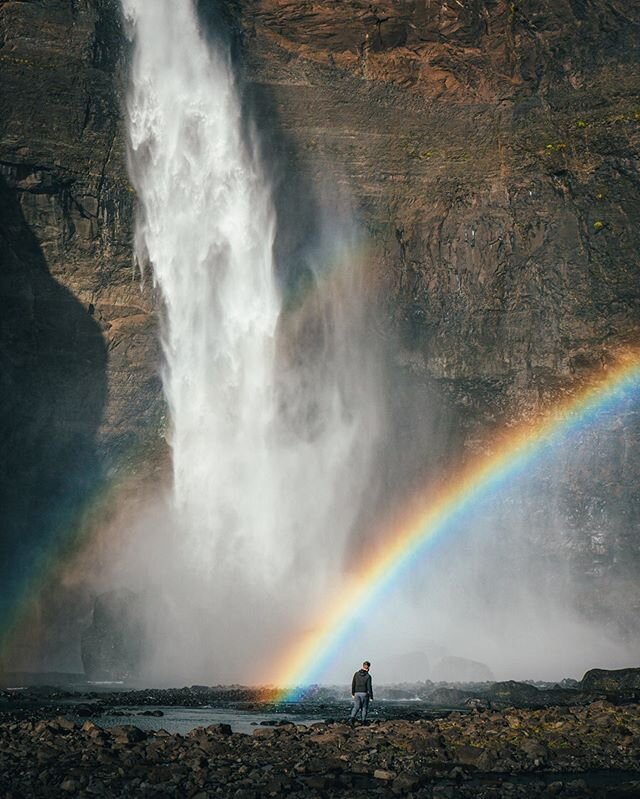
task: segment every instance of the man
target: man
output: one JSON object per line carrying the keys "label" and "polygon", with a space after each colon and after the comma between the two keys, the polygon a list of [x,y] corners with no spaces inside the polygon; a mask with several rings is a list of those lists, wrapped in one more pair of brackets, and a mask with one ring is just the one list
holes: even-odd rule
{"label": "man", "polygon": [[352,695],[353,705],[350,718],[350,724],[354,727],[358,713],[361,713],[362,723],[366,722],[369,702],[373,700],[372,679],[369,673],[370,665],[370,661],[364,661],[361,669],[356,672],[353,676],[352,683]]}

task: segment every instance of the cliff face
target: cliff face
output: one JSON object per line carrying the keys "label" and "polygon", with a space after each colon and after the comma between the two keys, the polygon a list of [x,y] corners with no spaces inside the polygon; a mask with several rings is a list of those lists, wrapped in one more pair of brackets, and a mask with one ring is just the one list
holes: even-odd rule
{"label": "cliff face", "polygon": [[336,172],[348,185],[376,244],[382,290],[387,299],[387,319],[401,334],[405,358],[434,378],[451,382],[454,392],[479,411],[486,400],[492,413],[535,406],[548,388],[608,360],[610,350],[637,340],[640,293],[638,258],[640,231],[634,223],[640,209],[638,158],[640,143],[640,5],[620,2],[393,2],[279,2],[260,0],[242,5],[251,79],[267,97],[302,169],[316,179]]}
{"label": "cliff face", "polygon": [[0,437],[3,455],[0,461],[0,505],[2,512],[0,575],[0,616],[3,620],[27,587],[48,564],[52,543],[70,534],[79,512],[111,469],[121,466],[161,412],[157,344],[150,291],[142,291],[132,266],[133,197],[127,181],[120,102],[120,63],[123,39],[117,2],[0,2]]}
{"label": "cliff face", "polygon": [[[108,357],[106,361],[108,397],[103,397],[105,412],[100,419],[100,442],[107,450],[135,435],[158,394],[156,338],[149,321],[153,305],[149,291],[142,291],[132,263],[132,231],[134,199],[126,174],[121,99],[124,78],[120,68],[124,45],[119,8],[116,0],[96,0],[90,3],[54,1],[43,4],[36,2],[0,2],[0,52],[2,116],[0,120],[0,166],[7,189],[18,205],[23,224],[39,250],[40,267],[49,275],[48,283],[64,286],[75,300],[72,311],[100,334]],[[65,309],[51,308],[53,314],[64,319]],[[25,272],[35,259],[21,258]],[[33,291],[32,302],[37,303],[38,291]],[[66,421],[76,422],[72,414]]]}
{"label": "cliff face", "polygon": [[[203,17],[215,27],[221,10],[234,31],[250,109],[275,160],[281,260],[294,262],[313,234],[317,187],[330,183],[354,206],[371,244],[371,283],[380,307],[377,328],[391,342],[394,366],[410,383],[432,387],[456,409],[463,437],[469,447],[489,424],[526,415],[638,340],[640,309],[640,3],[621,0],[504,1],[328,0],[236,0],[221,4],[200,0]],[[89,488],[142,441],[157,441],[161,408],[154,296],[141,288],[132,266],[133,196],[126,176],[122,107],[126,51],[117,0],[0,1],[1,339],[2,388],[0,430],[10,456],[2,465],[3,501],[11,511],[10,541],[55,529]],[[632,413],[617,433],[608,431],[607,446],[626,457],[597,469],[588,496],[575,497],[576,548],[586,564],[638,556],[640,434]],[[615,512],[614,534],[594,545],[591,533]],[[607,512],[593,523],[593,502]],[[617,486],[617,508],[611,509],[611,486]]]}

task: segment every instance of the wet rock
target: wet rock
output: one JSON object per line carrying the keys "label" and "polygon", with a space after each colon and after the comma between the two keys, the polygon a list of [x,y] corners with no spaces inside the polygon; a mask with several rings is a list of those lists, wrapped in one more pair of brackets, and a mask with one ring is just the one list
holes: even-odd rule
{"label": "wet rock", "polygon": [[[252,789],[244,788],[239,788],[233,795],[234,799],[258,799],[256,791]],[[208,799],[209,794],[198,794],[204,799]]]}
{"label": "wet rock", "polygon": [[636,692],[640,695],[640,668],[627,668],[616,670],[592,669],[586,672],[581,682],[581,687],[584,691],[610,693],[617,693]]}
{"label": "wet rock", "polygon": [[88,734],[93,734],[102,730],[96,724],[91,721],[86,721],[82,724],[81,729],[82,731]]}
{"label": "wet rock", "polygon": [[430,692],[427,697],[427,701],[431,704],[446,707],[459,707],[464,705],[468,700],[476,698],[472,692],[463,689],[444,687],[440,687]]}
{"label": "wet rock", "polygon": [[207,734],[211,735],[230,736],[232,733],[232,729],[230,725],[225,723],[217,723],[219,724],[209,725],[206,729]]}
{"label": "wet rock", "polygon": [[278,730],[272,727],[260,727],[252,731],[252,736],[255,738],[269,738],[273,737],[278,734]]}
{"label": "wet rock", "polygon": [[75,714],[80,717],[87,717],[99,715],[102,713],[102,709],[99,705],[95,704],[89,704],[83,703],[75,706]]}
{"label": "wet rock", "polygon": [[489,763],[486,750],[484,747],[468,745],[463,745],[455,748],[454,753],[454,760],[466,766],[470,766],[476,769],[483,769],[488,770]]}
{"label": "wet rock", "polygon": [[401,794],[412,792],[418,788],[422,781],[420,776],[414,772],[406,771],[399,774],[392,782],[392,788],[394,793]]}
{"label": "wet rock", "polygon": [[488,689],[487,694],[494,703],[499,702],[505,704],[512,704],[518,706],[527,706],[532,703],[536,704],[540,702],[540,693],[536,687],[529,684],[515,681],[496,682]]}
{"label": "wet rock", "polygon": [[114,726],[109,731],[116,743],[134,744],[143,740],[147,737],[147,734],[139,728],[133,725]]}
{"label": "wet rock", "polygon": [[547,760],[548,754],[548,750],[546,746],[539,741],[531,738],[527,738],[521,743],[520,747],[533,762],[536,765],[542,765]]}

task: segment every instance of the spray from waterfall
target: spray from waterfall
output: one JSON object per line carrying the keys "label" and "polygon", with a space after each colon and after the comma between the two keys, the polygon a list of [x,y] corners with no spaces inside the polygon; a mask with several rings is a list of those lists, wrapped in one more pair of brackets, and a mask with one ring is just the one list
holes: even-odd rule
{"label": "spray from waterfall", "polygon": [[[169,409],[173,475],[168,524],[155,524],[154,541],[138,545],[154,549],[153,564],[145,567],[151,582],[162,587],[162,628],[156,637],[161,654],[166,639],[176,651],[176,635],[181,635],[180,659],[190,659],[192,672],[220,673],[219,660],[201,651],[203,632],[217,640],[209,649],[227,648],[230,637],[240,659],[255,655],[261,636],[274,633],[269,621],[279,617],[278,606],[286,607],[328,578],[330,564],[338,562],[357,516],[368,477],[377,424],[372,368],[353,345],[353,326],[360,316],[353,302],[357,260],[345,258],[350,231],[332,229],[334,254],[348,268],[330,282],[318,280],[317,253],[307,252],[304,266],[314,278],[308,296],[284,319],[274,257],[275,215],[271,189],[261,166],[258,143],[242,120],[240,99],[226,51],[204,41],[192,0],[122,0],[134,47],[130,89],[127,101],[130,173],[139,201],[135,250],[139,264],[149,265],[163,301],[164,389]],[[252,646],[236,631],[253,629]],[[168,652],[154,661],[170,663],[176,658]],[[326,557],[326,535],[331,532],[331,557]]]}

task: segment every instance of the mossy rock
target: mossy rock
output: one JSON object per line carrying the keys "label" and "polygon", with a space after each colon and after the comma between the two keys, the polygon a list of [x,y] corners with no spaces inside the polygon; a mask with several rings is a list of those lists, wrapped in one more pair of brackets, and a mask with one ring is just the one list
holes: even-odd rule
{"label": "mossy rock", "polygon": [[618,693],[636,691],[640,691],[640,668],[627,668],[616,670],[592,669],[586,672],[581,682],[581,686],[583,690],[593,692]]}

